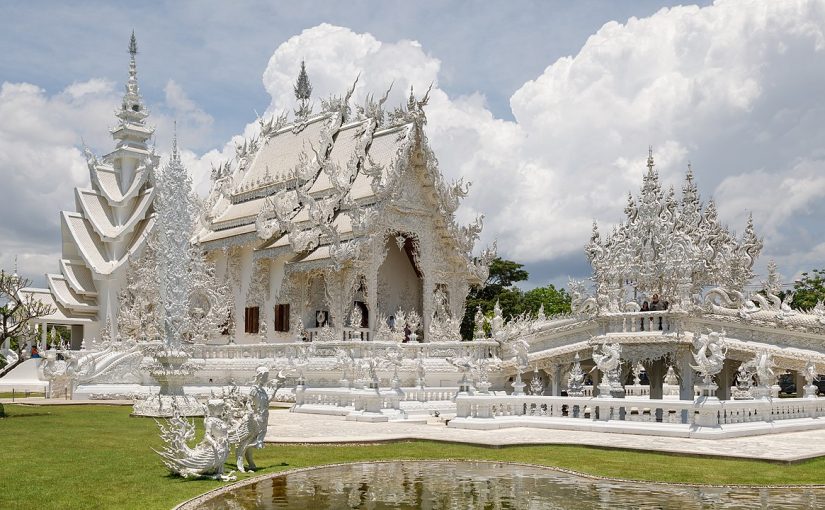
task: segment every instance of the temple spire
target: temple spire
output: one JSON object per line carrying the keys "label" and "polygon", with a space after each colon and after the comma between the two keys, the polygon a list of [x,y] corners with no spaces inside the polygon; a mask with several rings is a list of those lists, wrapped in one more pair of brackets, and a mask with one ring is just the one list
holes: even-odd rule
{"label": "temple spire", "polygon": [[649,154],[647,160],[647,167],[650,173],[651,172],[652,172],[654,167],[653,150],[653,149],[652,145],[649,145]]}
{"label": "temple spire", "polygon": [[173,122],[173,133],[172,148],[172,152],[171,157],[174,162],[180,162],[180,157],[178,149],[177,136],[177,123],[175,119]]}
{"label": "temple spire", "polygon": [[129,76],[127,81],[120,111],[116,114],[122,123],[131,123],[142,124],[145,118],[147,113],[142,101],[140,94],[137,76],[136,62],[137,44],[135,35],[133,30],[130,38],[129,47],[130,60],[129,65]]}
{"label": "temple spire", "polygon": [[303,118],[308,117],[311,112],[311,107],[309,103],[312,91],[312,87],[306,70],[305,61],[302,60],[301,67],[298,77],[294,86],[294,93],[299,105],[298,109],[295,112],[296,117]]}

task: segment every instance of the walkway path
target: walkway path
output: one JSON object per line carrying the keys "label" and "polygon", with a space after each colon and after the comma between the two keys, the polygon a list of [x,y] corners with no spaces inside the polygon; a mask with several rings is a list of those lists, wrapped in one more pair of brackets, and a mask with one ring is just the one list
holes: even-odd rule
{"label": "walkway path", "polygon": [[302,443],[369,442],[417,439],[495,446],[535,444],[567,444],[655,451],[685,454],[732,457],[791,462],[825,455],[825,430],[774,434],[752,437],[711,440],[659,437],[636,435],[526,428],[512,428],[490,431],[453,429],[432,418],[427,424],[389,423],[366,423],[347,421],[342,417],[314,415],[272,410],[270,416],[266,442]]}

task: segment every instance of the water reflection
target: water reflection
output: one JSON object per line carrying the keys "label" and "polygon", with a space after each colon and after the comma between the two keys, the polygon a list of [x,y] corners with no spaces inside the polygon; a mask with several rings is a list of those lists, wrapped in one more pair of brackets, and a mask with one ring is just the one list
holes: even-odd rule
{"label": "water reflection", "polygon": [[590,480],[542,468],[483,462],[467,462],[400,461],[384,463],[366,463],[316,469],[273,477],[216,497],[198,507],[208,509],[352,509],[531,509],[631,508],[654,509],[747,509],[770,508],[801,509],[825,507],[825,489],[758,489],[683,487]]}

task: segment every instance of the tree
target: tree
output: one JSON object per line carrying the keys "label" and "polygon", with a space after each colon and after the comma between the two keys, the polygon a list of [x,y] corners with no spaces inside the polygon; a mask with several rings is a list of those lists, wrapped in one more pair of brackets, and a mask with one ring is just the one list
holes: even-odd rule
{"label": "tree", "polygon": [[474,316],[479,306],[485,315],[489,315],[498,301],[504,317],[509,318],[525,313],[535,315],[543,304],[546,315],[569,312],[571,299],[565,291],[556,289],[552,284],[525,292],[514,285],[521,281],[526,281],[529,277],[529,273],[524,269],[522,264],[496,257],[490,264],[489,275],[483,286],[471,289],[467,299],[465,313],[461,327],[462,339],[472,339],[474,327]]}
{"label": "tree", "polygon": [[539,308],[543,306],[544,312],[547,316],[563,313],[567,313],[571,311],[571,296],[563,289],[556,289],[552,283],[544,287],[535,288],[524,293],[524,308],[528,313],[533,314],[538,313]]}
{"label": "tree", "polygon": [[0,344],[4,343],[7,339],[18,340],[29,333],[29,325],[32,320],[49,315],[55,312],[53,307],[38,300],[30,293],[21,293],[22,289],[30,286],[31,281],[16,274],[10,274],[0,269],[0,322]]}
{"label": "tree", "polygon": [[813,269],[811,273],[803,272],[800,279],[794,282],[794,295],[792,303],[792,307],[797,309],[806,310],[812,309],[820,301],[825,301],[825,269]]}

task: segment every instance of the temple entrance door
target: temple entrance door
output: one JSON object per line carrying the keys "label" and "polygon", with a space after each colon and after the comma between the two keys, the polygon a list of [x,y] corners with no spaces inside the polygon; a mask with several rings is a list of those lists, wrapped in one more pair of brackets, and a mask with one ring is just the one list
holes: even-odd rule
{"label": "temple entrance door", "polygon": [[[377,320],[389,320],[390,317],[394,317],[399,309],[407,313],[414,311],[421,316],[423,308],[423,286],[422,273],[415,262],[416,254],[412,239],[400,235],[387,237],[385,244],[386,255],[378,271],[378,284],[377,295],[378,307],[377,314],[372,316]],[[377,331],[380,326],[376,321],[373,328]]]}

